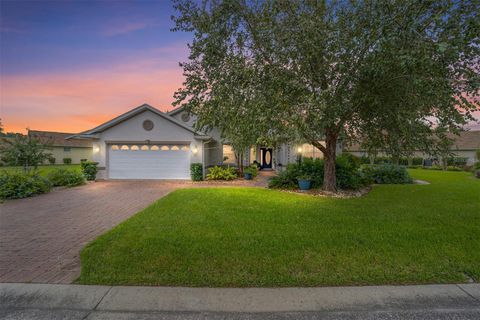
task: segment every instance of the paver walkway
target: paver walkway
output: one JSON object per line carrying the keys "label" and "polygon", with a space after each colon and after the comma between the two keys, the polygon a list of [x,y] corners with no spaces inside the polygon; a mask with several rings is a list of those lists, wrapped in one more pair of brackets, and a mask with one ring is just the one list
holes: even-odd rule
{"label": "paver walkway", "polygon": [[261,174],[255,181],[236,180],[230,183],[216,183],[204,182],[200,183],[165,181],[101,181],[74,188],[57,190],[47,194],[25,199],[10,200],[0,205],[0,282],[66,283],[74,281],[80,275],[80,265],[79,252],[89,242],[166,194],[178,188],[193,187],[252,186],[264,187],[271,173]]}
{"label": "paver walkway", "polygon": [[8,201],[0,206],[0,282],[71,283],[79,274],[80,266],[79,253],[83,246],[96,237],[147,206],[152,202],[181,185],[171,182],[149,181],[103,181],[88,184],[84,186],[54,191],[48,194],[35,197]]}

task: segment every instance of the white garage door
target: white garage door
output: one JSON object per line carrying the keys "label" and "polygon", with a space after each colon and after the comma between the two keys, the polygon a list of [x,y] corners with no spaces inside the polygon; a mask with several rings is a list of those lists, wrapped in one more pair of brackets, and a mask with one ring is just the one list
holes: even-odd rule
{"label": "white garage door", "polygon": [[188,145],[171,144],[157,145],[125,144],[109,145],[109,163],[108,167],[110,179],[190,179],[190,151]]}

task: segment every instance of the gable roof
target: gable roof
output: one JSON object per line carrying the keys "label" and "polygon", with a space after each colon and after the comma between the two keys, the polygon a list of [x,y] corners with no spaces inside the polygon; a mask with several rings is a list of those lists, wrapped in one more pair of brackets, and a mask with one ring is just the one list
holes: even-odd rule
{"label": "gable roof", "polygon": [[[480,130],[475,131],[463,131],[459,132],[459,135],[450,134],[449,137],[453,139],[453,143],[450,150],[476,150],[480,149]],[[354,143],[345,148],[345,151],[354,151],[352,152],[359,151],[367,151],[358,143]]]}
{"label": "gable roof", "polygon": [[197,132],[192,128],[180,122],[174,118],[169,114],[164,113],[161,111],[147,104],[144,104],[125,113],[90,130],[85,131],[76,136],[80,136],[93,135],[104,131],[145,111],[150,111],[180,127],[197,135],[207,137],[205,134]]}
{"label": "gable roof", "polygon": [[75,139],[66,139],[76,134],[73,133],[57,132],[34,130],[29,130],[28,133],[29,136],[38,140],[42,143],[54,146],[65,147],[92,147],[92,142],[87,140]]}
{"label": "gable roof", "polygon": [[167,112],[168,115],[172,116],[184,110],[184,107],[182,106],[180,107],[179,107],[170,111]]}

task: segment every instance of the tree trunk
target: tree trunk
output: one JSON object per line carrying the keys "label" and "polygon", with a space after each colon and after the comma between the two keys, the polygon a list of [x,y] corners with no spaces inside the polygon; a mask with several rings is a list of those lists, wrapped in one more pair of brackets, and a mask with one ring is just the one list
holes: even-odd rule
{"label": "tree trunk", "polygon": [[336,155],[336,148],[338,136],[337,134],[329,130],[326,130],[325,143],[326,143],[325,147],[324,156],[324,175],[323,188],[324,190],[333,192],[337,191],[336,180],[336,169],[335,165]]}
{"label": "tree trunk", "polygon": [[244,170],[243,161],[244,157],[243,153],[239,152],[234,152],[235,156],[237,160],[237,164],[239,173],[240,174],[242,175]]}

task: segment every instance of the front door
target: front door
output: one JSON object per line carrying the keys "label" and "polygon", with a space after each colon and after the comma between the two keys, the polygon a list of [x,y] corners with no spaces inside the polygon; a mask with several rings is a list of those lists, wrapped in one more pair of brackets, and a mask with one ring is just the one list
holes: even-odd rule
{"label": "front door", "polygon": [[272,167],[272,149],[270,148],[260,148],[260,153],[261,159],[260,163],[263,169],[271,169]]}

